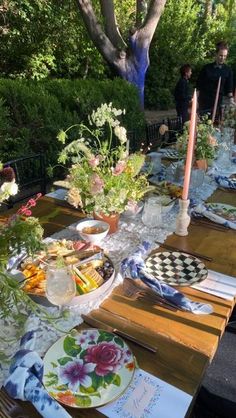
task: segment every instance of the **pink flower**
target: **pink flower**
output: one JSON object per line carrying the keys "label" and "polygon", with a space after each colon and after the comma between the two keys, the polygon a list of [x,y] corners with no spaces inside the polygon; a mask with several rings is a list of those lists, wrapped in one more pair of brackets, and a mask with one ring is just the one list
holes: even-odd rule
{"label": "pink flower", "polygon": [[112,168],[112,174],[115,176],[117,176],[121,174],[124,170],[126,166],[126,165],[125,161],[119,161],[116,165],[116,167],[114,168]]}
{"label": "pink flower", "polygon": [[31,216],[32,214],[32,213],[26,206],[22,206],[18,212],[16,213],[27,216]]}
{"label": "pink flower", "polygon": [[86,362],[96,364],[95,373],[100,376],[104,376],[110,373],[116,372],[123,364],[123,354],[122,349],[115,344],[111,342],[103,342],[94,346],[88,347],[87,352],[84,358]]}
{"label": "pink flower", "polygon": [[91,184],[90,189],[92,194],[97,194],[103,192],[104,182],[97,174],[93,174],[91,178]]}
{"label": "pink flower", "polygon": [[88,363],[83,364],[83,360],[79,359],[76,359],[76,360],[68,362],[65,366],[60,367],[59,371],[59,375],[63,384],[67,384],[69,389],[73,391],[77,391],[81,383],[84,387],[90,387],[92,384],[92,380],[89,374],[94,370],[95,366],[94,364]]}
{"label": "pink flower", "polygon": [[36,206],[36,200],[32,198],[30,199],[29,200],[27,205],[30,207],[32,207]]}
{"label": "pink flower", "polygon": [[89,160],[88,161],[89,165],[93,168],[97,167],[99,165],[100,161],[100,157],[98,155],[96,156],[92,156],[94,157]]}
{"label": "pink flower", "polygon": [[210,135],[208,137],[208,141],[211,146],[215,147],[217,145],[217,141],[216,138]]}

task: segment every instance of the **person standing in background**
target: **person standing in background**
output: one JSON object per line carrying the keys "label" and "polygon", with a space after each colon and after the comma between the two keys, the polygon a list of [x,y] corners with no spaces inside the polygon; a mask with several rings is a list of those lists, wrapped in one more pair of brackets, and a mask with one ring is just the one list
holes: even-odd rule
{"label": "person standing in background", "polygon": [[219,95],[218,105],[216,115],[216,119],[220,120],[221,114],[221,108],[222,104],[223,96],[228,96],[230,103],[234,103],[233,94],[233,73],[230,67],[225,64],[228,54],[228,44],[222,41],[216,44],[216,57],[215,62],[211,63],[205,65],[200,72],[197,82],[196,86],[198,94],[198,109],[200,114],[212,113],[215,101],[216,93],[220,76],[221,80]]}
{"label": "person standing in background", "polygon": [[192,74],[192,70],[190,65],[188,64],[184,64],[180,69],[180,74],[181,76],[177,83],[175,87],[174,94],[174,95],[176,106],[177,115],[182,118],[182,122],[183,124],[187,121],[189,120],[189,111],[188,113],[189,106],[191,99],[191,95],[189,89],[189,80]]}

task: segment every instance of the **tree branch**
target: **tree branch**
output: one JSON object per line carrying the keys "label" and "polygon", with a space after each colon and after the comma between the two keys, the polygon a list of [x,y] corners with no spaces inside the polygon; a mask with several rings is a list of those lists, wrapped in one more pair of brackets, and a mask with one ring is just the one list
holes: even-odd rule
{"label": "tree branch", "polygon": [[84,21],[86,27],[92,41],[107,62],[114,65],[114,62],[119,55],[119,52],[114,46],[110,40],[105,34],[102,28],[97,19],[92,6],[91,0],[77,0],[78,6]]}
{"label": "tree branch", "polygon": [[126,45],[119,31],[115,15],[114,7],[114,3],[113,0],[100,0],[101,10],[102,14],[104,18],[104,23],[105,33],[111,42],[116,48],[120,48],[121,46],[126,47]]}
{"label": "tree branch", "polygon": [[150,0],[150,3],[146,17],[142,26],[138,32],[137,36],[139,44],[145,47],[149,46],[160,18],[166,4],[167,0]]}
{"label": "tree branch", "polygon": [[142,24],[145,17],[146,17],[147,9],[148,5],[147,4],[147,0],[136,0],[136,27],[138,28]]}

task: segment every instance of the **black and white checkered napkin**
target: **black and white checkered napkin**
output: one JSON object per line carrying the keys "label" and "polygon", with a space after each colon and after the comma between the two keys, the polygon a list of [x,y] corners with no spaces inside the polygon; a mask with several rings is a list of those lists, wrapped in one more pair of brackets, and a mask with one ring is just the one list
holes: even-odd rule
{"label": "black and white checkered napkin", "polygon": [[195,314],[209,314],[213,312],[213,308],[212,305],[195,302],[188,298],[182,293],[165,283],[158,279],[147,271],[143,258],[147,253],[150,249],[151,246],[150,243],[146,241],[142,243],[132,255],[122,261],[121,266],[121,272],[124,277],[128,275],[135,279],[136,278],[140,278],[144,284],[146,284],[152,291],[160,296],[183,310],[191,312]]}

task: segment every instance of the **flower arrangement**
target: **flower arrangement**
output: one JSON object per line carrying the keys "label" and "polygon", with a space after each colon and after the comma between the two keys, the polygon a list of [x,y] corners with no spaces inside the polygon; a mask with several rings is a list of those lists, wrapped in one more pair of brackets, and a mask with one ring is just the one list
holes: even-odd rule
{"label": "flower arrangement", "polygon": [[[120,121],[117,118],[126,112],[113,107],[112,103],[106,104],[102,105],[88,117],[90,127],[83,124],[70,126],[66,131],[60,131],[58,135],[58,140],[65,144],[68,131],[75,127],[79,129],[79,138],[75,140],[65,147],[60,154],[58,161],[63,164],[68,164],[68,161],[72,162],[66,182],[69,189],[67,197],[68,202],[77,208],[80,207],[85,213],[102,213],[106,215],[117,213],[122,213],[125,209],[135,208],[136,204],[151,187],[148,185],[147,174],[139,174],[144,162],[145,156],[140,153],[129,154],[126,133],[126,129],[120,125]],[[119,143],[115,147],[115,142]]]}
{"label": "flower arrangement", "polygon": [[[215,137],[214,138],[214,133],[215,129],[213,125],[212,120],[209,119],[208,114],[199,119],[197,123],[195,149],[195,159],[198,160],[208,159],[210,160],[214,159],[216,155],[217,145],[217,141]],[[181,157],[186,158],[188,140],[189,136],[189,122],[184,123],[183,134],[177,136],[177,148]]]}
{"label": "flower arrangement", "polygon": [[40,198],[41,194],[38,194],[35,199],[30,199],[28,203],[20,208],[17,213],[7,218],[5,217],[0,217],[0,307],[0,317],[7,317],[12,314],[14,308],[19,304],[25,303],[36,311],[37,307],[33,303],[26,293],[21,289],[19,284],[11,275],[7,269],[7,265],[10,269],[12,260],[14,261],[16,256],[23,252],[27,255],[32,255],[43,247],[42,242],[43,228],[41,227],[37,218],[31,216],[31,212],[30,208],[36,205],[36,201]]}
{"label": "flower arrangement", "polygon": [[42,248],[42,243],[43,230],[37,218],[31,216],[32,213],[30,208],[36,205],[36,202],[41,196],[40,192],[35,199],[31,199],[14,214],[8,218],[0,218],[0,252],[2,260],[2,263],[7,263],[10,258],[19,254],[23,251],[27,254],[31,255]]}
{"label": "flower arrangement", "polygon": [[223,122],[222,123],[223,127],[230,127],[228,128],[236,129],[236,105],[232,105],[227,107],[226,108],[224,112]]}
{"label": "flower arrangement", "polygon": [[15,175],[14,170],[10,167],[6,167],[4,168],[0,160],[0,205],[6,201],[9,197],[17,194],[18,190],[18,186],[15,182]]}

